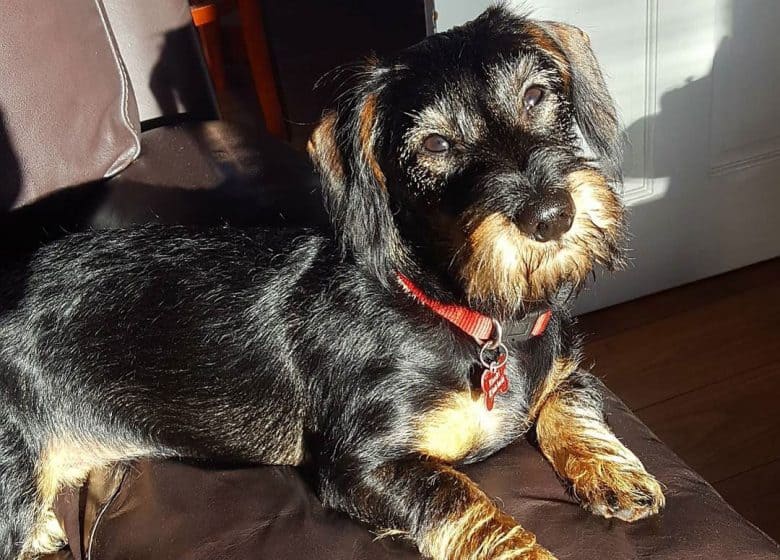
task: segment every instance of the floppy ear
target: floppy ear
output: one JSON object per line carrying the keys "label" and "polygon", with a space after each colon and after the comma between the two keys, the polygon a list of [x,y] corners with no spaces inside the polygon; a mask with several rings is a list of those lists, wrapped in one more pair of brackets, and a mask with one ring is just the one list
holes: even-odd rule
{"label": "floppy ear", "polygon": [[395,279],[395,273],[404,270],[407,253],[391,213],[385,175],[380,166],[377,152],[382,132],[382,112],[379,87],[373,83],[372,75],[379,76],[374,66],[359,72],[364,81],[340,96],[337,108],[325,113],[308,143],[308,151],[321,177],[326,207],[343,251],[367,266],[386,284]]}
{"label": "floppy ear", "polygon": [[566,59],[564,73],[568,78],[576,120],[587,142],[602,161],[603,169],[610,178],[620,182],[622,177],[621,166],[622,162],[623,136],[614,102],[609,93],[599,66],[591,49],[589,37],[577,27],[556,22],[536,22],[539,26],[553,39]]}

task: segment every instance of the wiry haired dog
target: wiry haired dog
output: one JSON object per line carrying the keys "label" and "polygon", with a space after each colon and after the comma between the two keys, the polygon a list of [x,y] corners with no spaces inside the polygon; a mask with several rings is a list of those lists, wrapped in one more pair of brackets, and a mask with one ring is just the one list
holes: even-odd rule
{"label": "wiry haired dog", "polygon": [[[388,60],[373,60],[352,69],[349,87],[324,116],[311,141],[310,152],[322,176],[333,231],[191,230],[174,226],[72,234],[2,268],[0,311],[0,558],[29,558],[57,547],[63,535],[50,510],[55,494],[65,485],[79,484],[93,467],[140,456],[181,457],[310,466],[321,501],[381,532],[406,536],[427,556],[438,559],[552,558],[551,554],[453,465],[481,460],[532,429],[544,455],[584,507],[597,514],[632,521],[657,512],[665,502],[658,483],[608,429],[592,376],[578,367],[580,352],[567,306],[568,296],[598,263],[616,265],[624,226],[623,208],[613,186],[619,182],[619,130],[614,108],[585,34],[570,26],[527,19],[495,6],[467,25],[431,37]],[[599,159],[588,160],[577,145],[577,125]]]}

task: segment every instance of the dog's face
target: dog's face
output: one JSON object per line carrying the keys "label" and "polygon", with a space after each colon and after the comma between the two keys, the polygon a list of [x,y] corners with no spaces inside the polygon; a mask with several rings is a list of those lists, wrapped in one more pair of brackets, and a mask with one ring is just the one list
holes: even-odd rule
{"label": "dog's face", "polygon": [[[612,266],[619,260],[624,221],[622,205],[611,184],[619,183],[620,135],[614,107],[584,34],[573,27],[518,17],[502,8],[493,8],[465,26],[429,38],[386,62],[370,61],[351,73],[352,84],[314,133],[309,150],[322,175],[331,216],[344,245],[381,276],[418,269],[435,275],[468,297],[471,303],[501,316],[513,313],[527,303],[551,297],[564,283],[580,284],[597,262]],[[582,153],[576,133],[577,124],[598,159],[590,162]]]}

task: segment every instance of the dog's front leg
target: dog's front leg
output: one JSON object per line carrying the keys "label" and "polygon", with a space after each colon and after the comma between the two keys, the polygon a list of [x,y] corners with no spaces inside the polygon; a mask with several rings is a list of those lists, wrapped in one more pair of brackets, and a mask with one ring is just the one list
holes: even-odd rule
{"label": "dog's front leg", "polygon": [[656,513],[663,507],[665,499],[659,482],[646,471],[640,460],[618,440],[607,425],[603,413],[601,397],[590,373],[577,371],[562,383],[546,400],[539,411],[536,430],[540,448],[560,476],[569,483],[575,496],[587,510],[605,517],[616,517],[626,521],[634,521]]}
{"label": "dog's front leg", "polygon": [[536,560],[555,560],[552,555],[536,543],[535,535],[524,529],[510,516],[500,511],[492,501],[465,475],[445,464],[431,459],[415,457],[386,463],[371,467],[350,467],[347,472],[335,470],[326,474],[322,484],[322,498],[327,505],[346,512],[371,526],[382,536],[401,535],[414,541],[424,555],[437,560],[506,560],[513,559]]}

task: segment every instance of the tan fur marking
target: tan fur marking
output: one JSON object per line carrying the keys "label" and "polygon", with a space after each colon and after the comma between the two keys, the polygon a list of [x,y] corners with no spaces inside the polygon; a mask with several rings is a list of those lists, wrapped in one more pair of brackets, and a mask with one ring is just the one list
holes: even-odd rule
{"label": "tan fur marking", "polygon": [[50,442],[42,454],[37,470],[38,504],[38,519],[30,536],[25,543],[22,550],[22,558],[34,558],[38,555],[57,551],[66,541],[64,530],[56,519],[52,510],[54,502],[60,490],[66,487],[81,485],[92,469],[103,467],[115,462],[151,454],[146,450],[130,446],[122,448],[112,448],[93,442],[87,442],[69,438],[59,438]]}
{"label": "tan fur marking", "polygon": [[342,182],[345,180],[344,166],[337,146],[335,134],[336,116],[335,112],[328,112],[322,118],[319,124],[312,134],[307,145],[307,150],[310,156],[321,172],[325,173],[331,181]]}
{"label": "tan fur marking", "polygon": [[460,271],[470,300],[496,301],[514,309],[526,301],[540,300],[555,292],[563,281],[583,282],[596,262],[608,262],[611,248],[618,244],[622,234],[623,208],[618,198],[605,179],[596,169],[574,171],[566,179],[566,187],[572,198],[576,211],[572,227],[560,240],[540,243],[523,234],[507,217],[500,213],[490,214],[477,224],[468,236],[467,245]]}
{"label": "tan fur marking", "polygon": [[600,411],[581,402],[564,391],[552,394],[541,408],[537,425],[537,434],[541,450],[550,461],[559,476],[569,481],[576,496],[587,509],[605,517],[617,517],[626,521],[633,521],[658,512],[663,506],[665,501],[661,487],[657,480],[647,472],[639,459],[617,439],[604,422]]}
{"label": "tan fur marking", "polygon": [[42,554],[46,554],[55,552],[62,548],[67,542],[67,540],[64,530],[55,515],[53,510],[49,508],[40,513],[33,532],[25,544],[20,557],[23,560],[35,558]]}
{"label": "tan fur marking", "polygon": [[536,544],[536,535],[524,529],[510,516],[500,511],[490,499],[465,475],[452,470],[451,474],[460,478],[469,494],[469,506],[464,510],[455,513],[447,520],[426,532],[419,544],[420,551],[425,555],[436,560],[474,560],[517,559],[554,560],[554,556]]}
{"label": "tan fur marking", "polygon": [[484,402],[484,397],[481,393],[474,391],[453,394],[438,407],[423,416],[417,428],[418,452],[448,462],[454,462],[464,458],[473,450],[479,447],[497,431],[503,420],[503,414],[499,410],[487,411]]}
{"label": "tan fur marking", "polygon": [[569,63],[565,54],[561,48],[556,42],[544,29],[533,23],[529,22],[525,28],[525,32],[532,37],[537,46],[548,54],[554,61],[561,75],[564,88],[569,89],[571,82],[571,75]]}
{"label": "tan fur marking", "polygon": [[375,94],[370,94],[366,98],[360,111],[359,116],[359,137],[362,147],[363,155],[370,167],[376,181],[383,189],[386,186],[385,177],[378,163],[374,154],[374,132],[376,113],[377,98]]}
{"label": "tan fur marking", "polygon": [[559,356],[554,359],[552,366],[545,379],[536,392],[533,398],[531,407],[529,411],[529,418],[532,422],[537,417],[541,408],[550,396],[557,390],[561,383],[571,375],[576,370],[579,365],[579,361],[571,356]]}
{"label": "tan fur marking", "polygon": [[[616,194],[609,186],[606,178],[594,169],[583,169],[571,173],[567,178],[567,187],[574,201],[578,216],[583,215],[608,236],[611,241],[617,241],[620,232],[615,230],[622,225],[625,211]],[[570,233],[578,234],[582,230],[587,229],[587,224],[576,220]]]}
{"label": "tan fur marking", "polygon": [[301,425],[299,428],[300,432],[293,446],[288,449],[286,453],[280,453],[279,457],[274,460],[276,462],[281,465],[299,466],[303,462],[305,454],[303,429]]}
{"label": "tan fur marking", "polygon": [[563,48],[570,52],[575,51],[580,51],[584,47],[590,47],[591,43],[590,37],[581,29],[575,26],[559,22],[548,21],[544,24],[554,31],[556,37]]}

